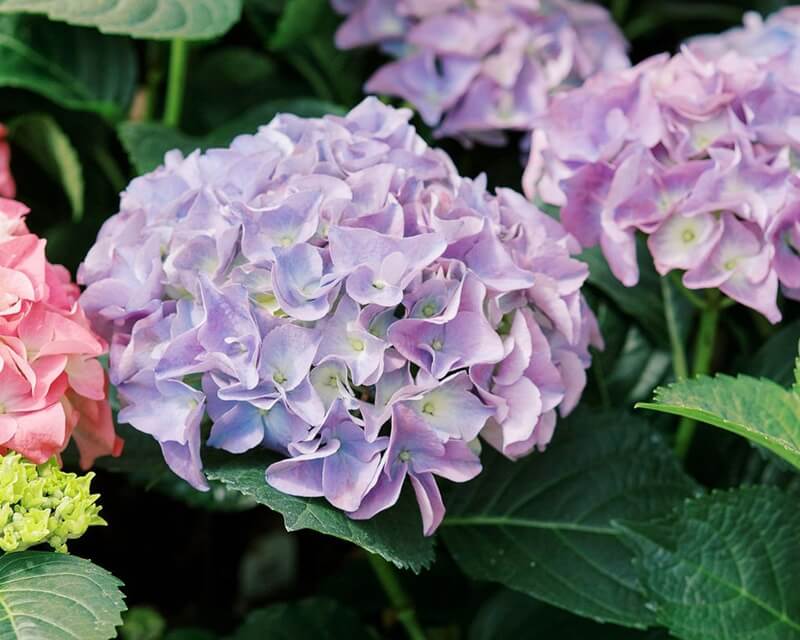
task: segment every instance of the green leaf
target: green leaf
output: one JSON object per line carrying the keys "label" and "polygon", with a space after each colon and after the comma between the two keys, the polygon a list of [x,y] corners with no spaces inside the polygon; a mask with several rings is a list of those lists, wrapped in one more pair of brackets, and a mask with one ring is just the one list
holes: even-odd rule
{"label": "green leaf", "polygon": [[127,122],[120,125],[118,131],[121,141],[138,173],[142,174],[151,171],[161,164],[165,153],[175,148],[185,153],[189,153],[197,149],[204,150],[209,148],[226,146],[238,135],[246,133],[255,133],[259,126],[266,124],[277,114],[284,112],[306,117],[318,117],[330,113],[338,115],[342,113],[341,107],[312,99],[274,100],[253,108],[235,120],[203,137],[192,137],[160,124]]}
{"label": "green leaf", "polygon": [[636,408],[644,408],[689,418],[716,426],[742,436],[772,451],[796,467],[800,469],[800,395],[785,389],[770,380],[740,376],[735,378],[719,374],[716,378],[702,377],[681,381],[656,390],[655,403],[639,403]]}
{"label": "green leaf", "polygon": [[311,598],[295,603],[274,605],[251,613],[243,624],[229,640],[295,640],[299,638],[312,638],[316,640],[370,640],[374,638],[361,623],[355,613],[332,600],[324,598]]}
{"label": "green leaf", "polygon": [[119,137],[137,173],[143,174],[153,170],[163,163],[165,153],[176,148],[186,154],[198,148],[203,148],[203,138],[190,136],[174,129],[158,123],[142,122],[124,122],[118,126]]}
{"label": "green leaf", "polygon": [[84,184],[82,168],[79,156],[65,133],[51,116],[44,114],[32,114],[19,117],[9,123],[9,132],[13,143],[25,150],[30,157],[38,163],[46,174],[63,188],[71,207],[73,221],[78,222],[82,219],[84,211]]}
{"label": "green leaf", "polygon": [[747,353],[743,354],[741,371],[754,377],[761,378],[768,378],[786,387],[790,386],[795,381],[793,367],[795,363],[787,357],[787,354],[795,352],[800,340],[800,320],[796,320],[783,326],[772,336],[754,353]]}
{"label": "green leaf", "polygon": [[636,570],[654,608],[658,622],[669,628],[672,634],[684,640],[707,640],[712,637],[730,640],[796,640],[800,635],[800,513],[796,501],[772,487],[753,487],[725,492],[719,492],[687,502],[671,516],[651,523],[623,523],[618,526],[637,553]]}
{"label": "green leaf", "polygon": [[697,490],[695,483],[683,473],[662,438],[643,421],[622,413],[602,413],[583,411],[560,424],[548,451],[512,463],[489,451],[483,453],[484,472],[475,480],[460,486],[448,496],[448,513],[441,530],[446,544],[458,564],[471,578],[500,582],[506,586],[583,616],[628,626],[644,627],[654,622],[630,565],[631,555],[610,523],[620,518],[647,519],[668,512],[676,503]]}
{"label": "green leaf", "polygon": [[795,359],[794,364],[794,368],[793,372],[794,380],[792,386],[792,391],[797,395],[800,391],[800,354]]}
{"label": "green leaf", "polygon": [[116,636],[115,628],[122,623],[120,614],[125,608],[120,587],[122,583],[108,572],[86,560],[65,554],[38,552],[11,553],[0,557],[0,640],[105,640]]}
{"label": "green leaf", "polygon": [[220,481],[230,488],[252,497],[258,502],[282,514],[288,531],[310,529],[351,542],[381,556],[401,568],[409,568],[417,572],[430,565],[434,558],[433,539],[422,536],[422,528],[418,507],[410,495],[404,494],[396,506],[369,520],[359,521],[350,519],[347,515],[321,499],[300,498],[282,493],[267,484],[264,476],[265,468],[277,459],[269,454],[256,453],[247,455],[213,457],[206,465],[206,473],[210,479]]}
{"label": "green leaf", "polygon": [[110,119],[120,119],[127,110],[134,93],[137,71],[135,52],[131,43],[125,39],[105,36],[94,31],[50,23],[42,18],[18,15],[8,16],[0,15],[0,87],[10,87],[29,90],[40,94],[66,108],[96,112]]}
{"label": "green leaf", "polygon": [[223,34],[238,21],[241,11],[241,0],[123,0],[0,0],[0,13],[16,13],[25,12],[46,14],[50,19],[82,26],[94,27],[105,33],[128,35],[135,38],[201,40],[214,38]]}
{"label": "green leaf", "polygon": [[567,640],[644,640],[667,637],[660,631],[641,631],[608,624],[600,624],[590,620],[576,616],[562,609],[556,608],[534,600],[524,594],[513,591],[503,590],[483,604],[469,629],[468,640],[506,640],[510,638],[533,638]]}
{"label": "green leaf", "polygon": [[166,628],[166,622],[164,618],[158,611],[151,607],[147,606],[138,606],[130,608],[123,616],[123,625],[119,631],[119,637],[123,640],[162,640]]}
{"label": "green leaf", "polygon": [[671,371],[671,359],[668,353],[653,346],[640,329],[635,324],[628,328],[624,344],[616,359],[609,368],[605,383],[609,390],[610,397],[617,399],[627,407],[639,400],[648,398],[652,391]]}
{"label": "green leaf", "polygon": [[315,28],[320,20],[329,10],[328,0],[288,0],[285,5],[270,44],[273,49],[277,50],[288,49],[304,41],[315,34]]}

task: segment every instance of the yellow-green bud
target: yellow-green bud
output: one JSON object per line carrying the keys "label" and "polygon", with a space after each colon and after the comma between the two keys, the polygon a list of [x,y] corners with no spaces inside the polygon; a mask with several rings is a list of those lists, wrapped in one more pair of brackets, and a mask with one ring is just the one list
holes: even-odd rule
{"label": "yellow-green bud", "polygon": [[54,459],[40,465],[29,462],[15,452],[0,456],[0,550],[7,553],[22,550],[41,544],[48,544],[58,552],[67,552],[67,540],[77,538],[84,534],[89,526],[107,524],[99,515],[101,508],[96,503],[100,495],[90,493],[90,483],[95,474],[91,473],[82,476],[63,472]]}

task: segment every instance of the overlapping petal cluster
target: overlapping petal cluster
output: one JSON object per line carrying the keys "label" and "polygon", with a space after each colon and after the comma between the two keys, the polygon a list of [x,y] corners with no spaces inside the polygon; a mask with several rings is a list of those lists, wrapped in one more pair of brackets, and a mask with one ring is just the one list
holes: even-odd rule
{"label": "overlapping petal cluster", "polygon": [[0,455],[0,550],[7,553],[24,550],[30,547],[46,543],[56,551],[66,553],[68,540],[82,536],[90,526],[108,524],[99,515],[101,508],[97,503],[99,494],[91,494],[90,485],[95,474],[78,475],[61,471],[55,458],[38,466],[14,453]]}
{"label": "overlapping petal cluster", "polygon": [[[800,82],[793,66],[784,64],[798,50],[797,9],[781,14],[795,25],[795,32],[777,29],[783,18],[770,19],[758,35],[752,22],[744,34],[725,34],[718,40],[701,39],[674,56],[662,55],[648,59],[632,69],[591,78],[583,87],[556,96],[540,130],[534,133],[531,155],[525,178],[525,193],[562,207],[562,223],[585,246],[600,244],[616,276],[629,287],[638,281],[635,235],[638,231],[648,235],[648,246],[660,274],[681,269],[685,286],[691,289],[718,288],[731,298],[758,311],[774,323],[782,318],[776,302],[779,284],[790,298],[800,298],[800,163]],[[742,42],[745,37],[765,43],[748,51]]]}
{"label": "overlapping petal cluster", "polygon": [[536,117],[543,113],[553,90],[576,84],[598,71],[629,67],[626,42],[605,9],[593,4],[570,0],[333,0],[334,7],[348,17],[335,36],[340,49],[376,44],[398,59],[381,67],[366,84],[366,92],[402,97],[414,106],[428,125],[438,125],[437,135],[503,143],[503,130],[530,130]]}
{"label": "overlapping petal cluster", "polygon": [[800,7],[795,6],[785,8],[771,15],[765,20],[756,12],[745,13],[743,27],[736,27],[722,33],[699,36],[691,39],[689,45],[692,51],[707,59],[720,59],[732,51],[742,56],[753,59],[783,77],[788,78],[793,70],[797,69],[796,63],[800,60]]}
{"label": "overlapping petal cluster", "polygon": [[264,446],[284,456],[266,470],[266,481],[287,494],[322,497],[354,518],[368,518],[395,503],[407,478],[417,494],[426,533],[433,532],[445,512],[435,476],[462,483],[480,473],[478,435],[510,457],[522,456],[551,440],[558,406],[566,414],[575,405],[585,383],[589,341],[598,341],[596,323],[580,292],[588,268],[570,257],[577,244],[557,223],[509,189],[490,196],[483,179],[460,178],[445,153],[429,148],[408,123],[411,111],[393,109],[370,97],[346,116],[307,119],[281,114],[256,134],[238,137],[229,148],[190,154],[168,153],[163,167],[132,182],[122,197],[121,212],[106,223],[78,276],[88,286],[81,301],[97,327],[111,342],[111,375],[124,407],[119,419],[158,439],[170,468],[198,488],[207,487],[200,460],[206,413],[212,424],[206,443],[236,454]]}
{"label": "overlapping petal cluster", "polygon": [[77,303],[79,291],[65,268],[48,262],[45,257],[45,241],[28,231],[24,219],[28,211],[25,206],[12,200],[0,199],[0,454],[16,451],[35,463],[42,463],[61,452],[73,437],[79,447],[82,467],[89,467],[97,456],[108,454],[119,455],[122,442],[115,436],[109,404],[106,399],[106,375],[97,358],[106,352],[106,345],[91,329],[88,321]]}

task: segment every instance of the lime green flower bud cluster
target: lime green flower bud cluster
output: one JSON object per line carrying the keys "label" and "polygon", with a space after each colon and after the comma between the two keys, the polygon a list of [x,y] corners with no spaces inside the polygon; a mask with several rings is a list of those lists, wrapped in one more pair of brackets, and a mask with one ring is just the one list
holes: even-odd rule
{"label": "lime green flower bud cluster", "polygon": [[40,465],[29,462],[15,452],[0,456],[0,550],[7,552],[21,551],[33,546],[46,543],[59,552],[67,552],[67,540],[77,538],[84,534],[89,526],[108,524],[98,515],[101,509],[96,503],[100,495],[90,493],[90,483],[95,474],[91,473],[82,476],[62,471],[54,459]]}

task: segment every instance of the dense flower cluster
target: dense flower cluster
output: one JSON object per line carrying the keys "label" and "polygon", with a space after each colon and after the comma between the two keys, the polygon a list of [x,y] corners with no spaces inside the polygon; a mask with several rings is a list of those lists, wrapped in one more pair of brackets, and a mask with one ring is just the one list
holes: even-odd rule
{"label": "dense flower cluster", "polygon": [[558,406],[563,414],[573,409],[584,386],[590,341],[599,341],[595,320],[579,292],[588,270],[569,256],[577,244],[558,224],[513,191],[486,192],[485,178],[461,179],[445,153],[429,148],[408,123],[411,111],[387,107],[370,97],[346,116],[310,120],[281,114],[256,134],[238,137],[229,148],[190,154],[168,153],[163,167],[132,182],[122,197],[121,212],[106,223],[78,276],[88,286],[81,301],[98,329],[111,341],[111,375],[124,407],[119,418],[158,439],[170,468],[198,488],[206,487],[200,457],[205,413],[212,423],[208,444],[237,454],[262,445],[285,456],[265,471],[269,484],[294,496],[322,496],[354,518],[366,518],[394,504],[407,477],[418,497],[426,533],[433,532],[445,512],[435,475],[460,483],[480,473],[478,434],[510,457],[522,456],[551,440]]}
{"label": "dense flower cluster", "polygon": [[397,59],[379,69],[366,84],[367,92],[402,97],[414,106],[428,125],[439,125],[436,135],[478,139],[490,143],[503,143],[503,130],[530,130],[536,117],[544,113],[551,91],[578,83],[598,71],[627,68],[626,42],[604,8],[588,3],[570,0],[333,0],[334,8],[349,16],[336,34],[337,46],[347,48],[377,43]]}
{"label": "dense flower cluster", "polygon": [[10,450],[18,452],[35,463],[42,463],[63,450],[72,436],[79,447],[82,467],[89,467],[97,456],[108,454],[118,455],[122,444],[114,432],[110,408],[106,399],[106,375],[97,358],[106,352],[106,345],[91,329],[83,312],[77,304],[79,291],[65,268],[48,262],[45,257],[45,241],[28,231],[24,219],[28,211],[24,205],[11,200],[0,199],[0,455]]}
{"label": "dense flower cluster", "polygon": [[800,58],[800,7],[785,7],[764,20],[756,11],[745,14],[743,27],[734,28],[720,34],[714,34],[695,37],[689,41],[689,46],[694,53],[706,59],[719,59],[731,52],[755,60],[788,81]]}
{"label": "dense flower cluster", "polygon": [[[525,177],[525,193],[562,207],[562,224],[585,246],[600,244],[616,276],[627,286],[638,282],[635,236],[637,230],[648,235],[648,246],[660,274],[682,269],[684,286],[691,289],[717,288],[733,299],[762,313],[773,323],[782,318],[776,303],[779,282],[787,296],[800,299],[800,204],[798,152],[800,148],[800,81],[787,60],[796,55],[798,11],[793,9],[763,25],[763,34],[752,23],[744,33],[724,34],[717,39],[701,39],[674,56],[662,55],[648,59],[632,69],[591,78],[584,86],[556,97],[540,131],[534,133],[530,162]],[[776,26],[793,17],[794,33]]]}
{"label": "dense flower cluster", "polygon": [[91,494],[90,483],[95,474],[91,473],[81,476],[61,471],[55,458],[38,466],[13,453],[0,456],[0,550],[7,552],[21,551],[40,544],[48,544],[57,551],[66,553],[68,540],[82,536],[90,526],[107,524],[99,515],[101,508],[97,503],[99,495]]}

